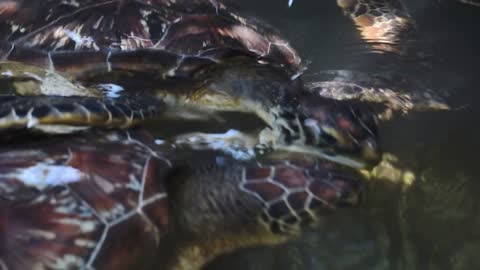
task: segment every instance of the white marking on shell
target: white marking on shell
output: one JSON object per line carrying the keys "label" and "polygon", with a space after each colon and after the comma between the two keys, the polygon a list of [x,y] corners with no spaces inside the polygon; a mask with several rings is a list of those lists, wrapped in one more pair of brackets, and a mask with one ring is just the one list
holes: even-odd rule
{"label": "white marking on shell", "polygon": [[40,190],[41,190],[49,186],[54,186],[68,184],[68,183],[77,182],[81,180],[83,176],[83,173],[73,167],[61,165],[51,165],[43,163],[39,163],[35,165],[30,167],[19,169],[16,172],[14,176],[28,186],[32,186]]}
{"label": "white marking on shell", "polygon": [[54,232],[42,230],[36,229],[29,229],[25,231],[25,234],[29,235],[35,238],[42,238],[48,240],[52,240],[56,238],[56,234]]}
{"label": "white marking on shell", "polygon": [[86,239],[75,239],[74,244],[80,247],[94,248],[97,244],[96,242]]}
{"label": "white marking on shell", "polygon": [[16,32],[20,27],[20,25],[15,24],[11,24],[11,32]]}
{"label": "white marking on shell", "polygon": [[50,269],[58,270],[71,269],[83,269],[85,265],[85,261],[81,257],[71,254],[66,254],[62,257],[55,257],[54,262],[50,263],[47,264],[49,270]]}
{"label": "white marking on shell", "polygon": [[31,201],[30,202],[31,205],[39,204],[46,201],[48,199],[47,195],[43,194],[41,195],[40,195],[36,197]]}
{"label": "white marking on shell", "polygon": [[89,233],[94,231],[97,225],[95,221],[82,220],[73,218],[61,218],[56,220],[56,222],[63,224],[70,225],[78,227],[81,232],[84,233]]}
{"label": "white marking on shell", "polygon": [[107,180],[100,176],[96,175],[95,175],[92,180],[106,193],[109,194],[115,191],[115,188],[113,184]]}
{"label": "white marking on shell", "polygon": [[56,134],[68,134],[81,131],[84,130],[88,129],[91,127],[85,126],[72,126],[56,124],[48,125],[49,124],[44,125],[42,124],[38,125],[38,124],[34,126],[35,129],[41,131],[45,133]]}
{"label": "white marking on shell", "polygon": [[129,174],[129,177],[130,181],[126,186],[126,187],[131,189],[135,191],[141,191],[142,185],[143,184],[139,182],[136,177],[135,174]]}
{"label": "white marking on shell", "polygon": [[131,164],[132,166],[135,170],[139,170],[139,171],[143,170],[143,165],[135,162]]}
{"label": "white marking on shell", "polygon": [[32,108],[28,111],[27,116],[27,128],[31,128],[39,123],[39,120],[35,117],[33,117],[32,113],[34,108]]}
{"label": "white marking on shell", "polygon": [[293,4],[293,0],[289,0],[288,2],[288,6],[291,7]]}
{"label": "white marking on shell", "polygon": [[117,98],[120,96],[119,93],[120,92],[124,91],[124,88],[121,86],[114,84],[110,83],[107,83],[103,84],[96,85],[106,92],[107,97],[113,98]]}
{"label": "white marking on shell", "polygon": [[99,19],[97,21],[92,27],[94,29],[98,29],[102,20],[103,20],[104,16],[102,14]]}
{"label": "white marking on shell", "polygon": [[62,214],[69,214],[73,212],[76,208],[76,205],[74,204],[69,204],[65,206],[60,206],[55,208],[55,213]]}
{"label": "white marking on shell", "polygon": [[80,35],[81,30],[82,32],[83,25],[77,27],[72,31],[68,29],[64,29],[63,32],[64,30],[65,35],[75,42],[75,49],[77,50],[85,46],[88,48],[93,48],[98,51],[99,49],[95,42],[91,37],[87,36],[87,37]]}
{"label": "white marking on shell", "polygon": [[103,219],[108,220],[115,220],[125,215],[126,211],[125,207],[123,205],[119,204],[118,204],[113,207],[114,208],[109,209],[106,211],[99,210],[98,213]]}
{"label": "white marking on shell", "polygon": [[110,72],[112,71],[111,62],[110,64],[110,59],[112,52],[110,51],[109,50],[106,58],[107,67],[107,71]]}

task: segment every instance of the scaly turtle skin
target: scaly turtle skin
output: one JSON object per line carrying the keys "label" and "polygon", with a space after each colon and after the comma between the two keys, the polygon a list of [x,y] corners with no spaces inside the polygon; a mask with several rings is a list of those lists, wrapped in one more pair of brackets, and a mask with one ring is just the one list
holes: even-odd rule
{"label": "scaly turtle skin", "polygon": [[[304,89],[297,75],[302,72],[298,55],[271,27],[252,19],[241,16],[230,7],[219,1],[198,0],[193,2],[159,0],[155,1],[103,1],[95,4],[87,1],[54,5],[55,1],[40,8],[29,2],[15,1],[15,8],[4,14],[5,23],[10,25],[12,30],[5,38],[8,42],[3,43],[0,51],[4,59],[45,67],[70,74],[86,85],[108,82],[119,84],[130,92],[135,90],[150,91],[156,96],[165,101],[177,112],[179,108],[210,113],[214,111],[243,111],[256,114],[269,126],[262,132],[257,149],[278,149],[280,145],[301,151],[312,151],[310,145],[320,152],[341,152],[354,158],[376,159],[376,139],[375,124],[369,113],[364,113],[349,103],[343,103],[325,99]],[[314,112],[309,107],[322,108]],[[316,101],[318,106],[313,106],[312,101]]]}
{"label": "scaly turtle skin", "polygon": [[47,132],[65,133],[73,130],[84,129],[85,127],[98,126],[106,128],[128,128],[140,120],[154,116],[166,108],[161,101],[140,96],[122,96],[120,92],[116,98],[111,97],[116,93],[110,93],[98,88],[87,88],[56,73],[31,66],[27,66],[17,62],[0,62],[0,84],[2,88],[0,98],[0,130],[26,127]]}
{"label": "scaly turtle skin", "polygon": [[4,270],[57,269],[197,269],[217,255],[247,246],[280,243],[300,233],[306,227],[317,225],[323,216],[337,208],[357,204],[361,187],[359,177],[335,164],[300,155],[275,153],[258,161],[239,162],[214,152],[195,152],[168,144],[156,145],[149,134],[141,131],[120,132],[91,132],[37,138],[32,142],[21,141],[19,136],[3,140],[0,153],[0,265]]}

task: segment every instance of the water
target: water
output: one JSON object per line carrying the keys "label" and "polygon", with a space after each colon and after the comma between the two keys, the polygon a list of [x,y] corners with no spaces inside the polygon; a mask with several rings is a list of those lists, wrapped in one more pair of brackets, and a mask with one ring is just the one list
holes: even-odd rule
{"label": "water", "polygon": [[[480,20],[480,10],[447,1],[425,0],[405,1],[418,24],[423,37],[433,44],[433,50],[441,60],[434,63],[432,71],[425,79],[433,87],[447,91],[454,106],[453,111],[416,113],[382,124],[380,128],[381,142],[384,150],[398,157],[404,167],[413,171],[417,177],[411,185],[390,181],[372,180],[368,182],[367,193],[363,206],[326,217],[326,223],[322,228],[308,232],[300,238],[283,246],[255,248],[223,256],[212,263],[207,270],[230,269],[329,269],[419,269],[423,270],[446,269],[458,270],[469,269],[480,269],[480,187],[478,167],[478,155],[480,151],[479,103],[480,67],[480,36],[477,31]],[[242,6],[279,28],[306,59],[310,60],[309,71],[341,67],[352,63],[350,52],[346,53],[352,45],[359,42],[353,27],[337,8],[334,1],[296,0],[290,9],[286,0],[242,0]]]}

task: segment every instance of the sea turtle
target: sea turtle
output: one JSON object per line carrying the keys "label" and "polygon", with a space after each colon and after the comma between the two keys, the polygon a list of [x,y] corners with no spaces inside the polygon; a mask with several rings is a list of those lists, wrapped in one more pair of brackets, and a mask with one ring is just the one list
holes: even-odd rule
{"label": "sea turtle", "polygon": [[[298,55],[282,37],[271,27],[257,20],[239,15],[231,6],[219,1],[200,0],[196,1],[103,1],[99,2],[83,1],[53,1],[43,6],[33,2],[17,1],[2,1],[4,24],[8,25],[1,48],[2,59],[40,66],[68,74],[85,85],[91,87],[98,84],[113,83],[120,85],[129,93],[139,89],[165,101],[175,114],[181,109],[210,114],[214,111],[241,111],[253,113],[260,117],[268,127],[261,131],[255,150],[283,149],[313,153],[326,158],[355,166],[365,166],[358,159],[376,160],[377,150],[375,124],[371,115],[357,108],[349,102],[339,102],[323,98],[305,90],[298,76],[302,71]],[[30,104],[35,104],[36,97],[29,96]],[[23,107],[23,102],[19,101],[11,104]],[[342,157],[337,158],[335,152],[343,152]],[[69,99],[64,97],[63,102],[67,103]]]}
{"label": "sea turtle", "polygon": [[312,157],[287,153],[271,153],[256,161],[239,161],[212,151],[197,152],[168,143],[156,144],[150,134],[141,130],[124,131],[93,131],[53,136],[40,135],[33,140],[28,132],[23,140],[21,133],[12,138],[3,138],[0,153],[0,267],[4,270],[58,269],[197,269],[218,255],[244,247],[280,243],[301,233],[303,229],[321,224],[324,216],[335,209],[357,205],[362,187],[359,175],[339,165]]}
{"label": "sea turtle", "polygon": [[[330,137],[328,143],[334,144],[337,129],[347,131],[344,140],[338,143],[339,148],[356,154],[363,143],[375,138],[374,126],[348,106],[336,108],[336,104],[323,99],[300,99],[298,107],[284,102],[297,102],[297,82],[289,80],[295,73],[288,70],[296,63],[269,60],[268,55],[260,57],[258,52],[232,47],[208,48],[201,52],[184,54],[170,50],[158,49],[120,48],[81,50],[70,48],[66,51],[23,43],[20,36],[2,44],[2,86],[10,91],[1,104],[13,116],[27,116],[5,118],[0,155],[0,267],[8,269],[138,269],[151,267],[165,269],[196,269],[218,254],[247,246],[278,243],[298,233],[307,226],[321,223],[320,215],[332,208],[357,204],[361,188],[360,175],[338,164],[306,155],[272,152],[253,160],[239,161],[215,152],[190,150],[167,143],[155,145],[152,138],[136,131],[110,132],[96,130],[64,135],[34,137],[28,130],[13,132],[10,127],[35,126],[46,118],[45,114],[31,114],[41,106],[49,107],[46,116],[59,116],[52,125],[91,126],[91,121],[74,122],[76,115],[85,114],[76,103],[84,92],[94,103],[107,103],[98,97],[108,92],[107,78],[122,80],[126,92],[133,94],[132,86],[147,91],[151,85],[166,87],[171,83],[178,90],[184,81],[187,90],[198,82],[203,86],[192,93],[202,95],[203,88],[221,89],[238,99],[261,100],[263,106],[275,105],[277,98],[291,111],[278,116],[279,120],[297,121],[296,117],[286,118],[292,111],[314,113],[305,127],[312,131],[310,140],[320,139],[314,136],[316,120]],[[110,26],[109,15],[139,11],[128,5],[150,6],[145,2],[108,1],[76,7],[77,1],[65,4],[63,0],[59,13],[46,17],[49,21],[46,28],[32,26],[40,32],[56,24],[66,25],[79,15],[94,15],[96,23],[105,19]],[[30,3],[18,1],[3,1],[4,15],[14,15],[16,19],[38,18],[36,11],[43,15],[42,5],[20,10],[15,6]],[[198,15],[172,19],[180,29],[184,18],[188,27],[207,18]],[[64,37],[53,31],[54,42],[79,41],[73,31],[63,31]],[[237,78],[236,84],[246,83],[246,91],[232,95],[234,88],[230,78]],[[73,96],[55,96],[51,91],[65,92],[57,88],[59,84],[73,92]],[[163,1],[172,8],[192,7],[183,2]],[[195,10],[212,6],[210,1],[196,1]],[[253,33],[231,26],[247,36],[235,37],[243,41]],[[36,33],[25,23],[18,33]],[[89,108],[87,116],[98,116],[98,111]],[[172,25],[168,33],[183,33]],[[254,96],[254,86],[262,89],[266,90]],[[168,102],[168,92],[161,92],[161,97]],[[350,134],[359,140],[350,145]],[[306,110],[314,102],[320,106]],[[138,42],[135,37],[126,44]],[[64,10],[69,7],[80,12]],[[141,92],[137,98],[148,96]],[[237,77],[246,74],[244,81]],[[157,9],[165,12],[167,6]],[[107,45],[116,43],[107,39]],[[22,117],[19,124],[12,123]],[[62,110],[64,106],[75,109]],[[227,100],[234,100],[225,94]]]}
{"label": "sea turtle", "polygon": [[[278,151],[247,161],[233,160],[218,153],[198,152],[175,148],[168,144],[155,146],[150,138],[131,132],[91,132],[35,139],[27,144],[17,136],[0,150],[1,207],[0,220],[2,241],[0,263],[3,268],[30,269],[35,267],[48,269],[79,268],[113,269],[158,266],[152,258],[168,256],[165,268],[195,269],[219,253],[250,245],[275,243],[304,227],[303,220],[318,219],[316,210],[358,202],[359,176],[337,163],[353,163],[328,156],[334,163],[306,155],[295,155],[290,152],[276,158]],[[8,19],[7,38],[1,51],[4,59],[49,68],[66,73],[62,78],[72,76],[89,89],[100,83],[118,82],[130,93],[134,87],[144,90],[154,89],[162,99],[178,108],[179,103],[199,108],[255,111],[269,125],[272,132],[263,132],[263,136],[273,135],[276,144],[308,148],[305,143],[363,156],[366,149],[375,149],[377,136],[373,119],[357,110],[350,103],[333,102],[303,89],[296,75],[302,72],[295,52],[281,39],[274,39],[259,27],[252,28],[251,23],[215,1],[159,1],[63,1],[56,7],[23,1],[1,1],[0,8]],[[52,95],[19,97],[18,74],[4,79],[16,92],[5,100],[15,111],[25,107],[34,111],[41,98],[50,106],[55,100]],[[179,81],[186,81],[185,95],[172,94],[170,83],[177,89],[182,86]],[[197,51],[184,41],[199,39]],[[57,100],[70,105],[76,97],[62,97]],[[42,85],[47,80],[33,78],[36,85]],[[161,44],[160,48],[148,49],[156,44]],[[161,36],[152,29],[162,29]],[[213,104],[208,100],[214,92]],[[222,95],[226,100],[217,104]]]}

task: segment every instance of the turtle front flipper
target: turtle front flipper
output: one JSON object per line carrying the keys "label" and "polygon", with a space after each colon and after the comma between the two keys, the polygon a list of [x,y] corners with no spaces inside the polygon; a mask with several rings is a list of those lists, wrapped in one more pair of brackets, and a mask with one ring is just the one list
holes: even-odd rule
{"label": "turtle front flipper", "polygon": [[245,162],[241,163],[214,153],[204,153],[191,169],[181,168],[178,174],[167,181],[167,188],[171,202],[172,215],[170,221],[175,230],[174,234],[184,236],[175,255],[169,257],[176,259],[173,269],[197,269],[206,262],[221,254],[251,246],[279,244],[299,235],[304,230],[319,225],[324,216],[336,209],[356,205],[359,201],[362,186],[359,175],[344,171],[336,165],[303,155],[293,156],[289,154],[275,158],[269,157],[260,161]]}
{"label": "turtle front flipper", "polygon": [[29,128],[48,133],[67,133],[91,127],[112,128],[126,128],[135,124],[140,120],[154,116],[164,108],[163,103],[155,98],[139,96],[139,97],[124,96],[117,98],[103,98],[79,96],[19,96],[5,95],[0,97],[0,130]]}

